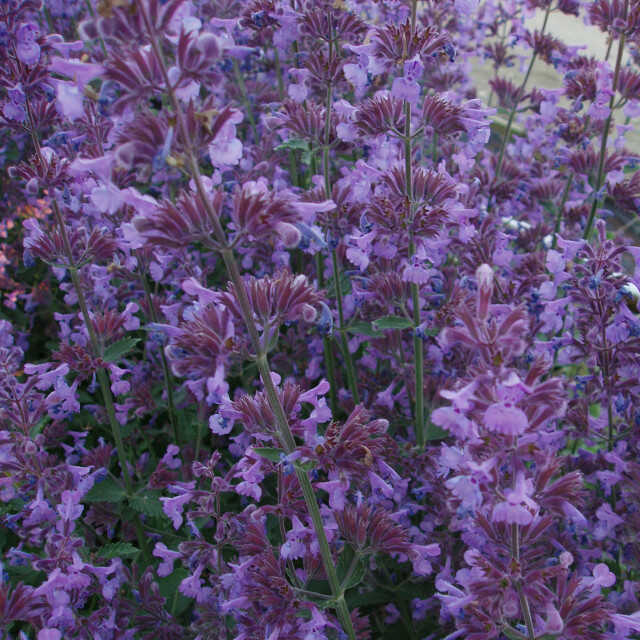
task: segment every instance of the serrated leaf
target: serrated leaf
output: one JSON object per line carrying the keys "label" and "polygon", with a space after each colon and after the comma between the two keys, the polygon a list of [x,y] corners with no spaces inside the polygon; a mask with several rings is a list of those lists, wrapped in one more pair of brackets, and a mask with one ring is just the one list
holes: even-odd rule
{"label": "serrated leaf", "polygon": [[83,499],[84,502],[110,502],[115,503],[120,502],[125,498],[126,494],[124,489],[115,479],[108,475],[104,480],[95,483],[94,485],[85,495]]}
{"label": "serrated leaf", "polygon": [[347,331],[354,334],[361,335],[365,335],[369,337],[380,337],[383,335],[382,332],[375,329],[374,328],[371,322],[358,321],[351,324],[347,327]]}
{"label": "serrated leaf", "polygon": [[252,450],[259,455],[273,462],[278,463],[285,454],[284,450],[272,447],[257,447]]}
{"label": "serrated leaf", "polygon": [[135,495],[130,498],[129,505],[135,510],[146,515],[153,517],[163,517],[164,513],[162,508],[162,504],[156,496],[140,495]]}
{"label": "serrated leaf", "polygon": [[99,551],[98,555],[103,558],[109,559],[118,557],[120,558],[136,556],[140,551],[139,549],[129,542],[117,542],[104,545]]}
{"label": "serrated leaf", "polygon": [[24,507],[24,501],[17,498],[13,498],[13,499],[0,503],[0,515],[21,513],[20,512]]}
{"label": "serrated leaf", "polygon": [[405,329],[413,327],[414,325],[413,321],[408,318],[401,316],[385,316],[373,322],[373,326],[375,330],[396,329]]}
{"label": "serrated leaf", "polygon": [[135,347],[135,345],[141,340],[138,338],[123,338],[106,348],[103,355],[103,360],[107,362],[115,362],[121,358]]}
{"label": "serrated leaf", "polygon": [[7,563],[3,569],[13,582],[22,582],[31,586],[38,586],[42,584],[44,573],[41,571],[36,570],[29,564],[25,564],[15,565]]}

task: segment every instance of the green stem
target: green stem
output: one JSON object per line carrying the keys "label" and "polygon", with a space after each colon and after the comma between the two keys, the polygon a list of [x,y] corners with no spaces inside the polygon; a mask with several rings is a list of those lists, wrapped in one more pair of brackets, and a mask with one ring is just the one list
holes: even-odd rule
{"label": "green stem", "polygon": [[[252,130],[254,142],[257,143],[258,139],[255,119],[247,91],[243,76],[236,58],[233,58],[233,64],[234,74],[241,96],[242,102],[244,107]],[[167,85],[168,89],[171,85]]]}
{"label": "green stem", "polygon": [[[528,640],[536,640],[535,631],[529,604],[527,597],[523,590],[521,581],[518,577],[515,586],[518,594],[523,615],[528,635]],[[511,526],[512,541],[511,539],[512,553],[512,557],[519,565],[520,559],[519,536],[519,525],[514,522]]]}
{"label": "green stem", "polygon": [[554,233],[552,244],[552,249],[556,249],[557,245],[557,241],[565,205],[567,201],[569,192],[574,178],[573,172],[571,172],[567,180],[560,203],[558,207],[555,224]]}
{"label": "green stem", "polygon": [[[95,12],[92,4],[90,0],[84,0],[90,15],[95,20]],[[98,38],[101,49],[106,58],[107,52],[105,44],[102,36],[98,33]]]}
{"label": "green stem", "polygon": [[505,152],[511,133],[513,123],[519,103],[523,95],[535,61],[538,54],[534,51],[530,61],[524,78],[514,98],[514,102],[510,111],[502,142],[496,167],[496,179],[500,176]]}
{"label": "green stem", "polygon": [[[327,369],[327,375],[330,387],[329,392],[329,397],[333,417],[337,415],[338,407],[338,402],[335,358],[333,350],[333,345],[328,335],[323,335],[323,349],[325,361]],[[316,268],[318,279],[318,286],[321,290],[324,286],[324,274],[322,252],[316,253]]]}
{"label": "green stem", "polygon": [[344,319],[342,294],[339,263],[336,249],[332,249],[332,256],[333,274],[335,285],[338,310],[339,328],[340,338],[343,356],[345,361],[348,386],[355,404],[359,404],[360,400],[358,390],[356,373],[352,357],[350,352],[346,335]]}
{"label": "green stem", "polygon": [[[421,451],[425,445],[424,387],[424,359],[423,344],[421,338],[415,334],[414,328],[413,342],[414,354],[415,398],[415,424],[416,444]],[[405,116],[404,149],[405,163],[405,186],[407,198],[409,231],[409,245],[408,252],[410,261],[415,253],[415,244],[412,215],[413,204],[412,165],[411,111],[411,104],[406,100],[404,104]],[[413,320],[416,328],[421,322],[419,286],[415,283],[411,283],[410,287],[413,311]]]}
{"label": "green stem", "polygon": [[[496,179],[500,176],[505,152],[510,136],[512,126],[519,103],[523,96],[525,89],[533,68],[538,53],[534,51],[522,82],[517,92],[511,109],[509,115],[507,125],[502,142],[497,164],[496,169]],[[540,33],[544,35],[551,9],[552,3],[549,3],[545,13],[542,27]]]}
{"label": "green stem", "polygon": [[[181,105],[167,80],[168,76],[166,64],[148,17],[144,4],[138,0],[138,8],[149,33],[152,46],[167,86],[178,126],[185,142],[188,168],[195,183],[196,189],[202,200],[213,223],[213,232],[216,240],[222,248],[220,252],[235,292],[240,310],[250,339],[256,354],[256,362],[269,404],[274,415],[278,436],[286,452],[291,453],[296,447],[296,442],[286,414],[273,381],[267,355],[262,349],[259,332],[255,324],[244,281],[241,275],[233,250],[228,246],[226,234],[216,211],[206,193],[202,180],[198,162],[190,143],[190,138]],[[341,623],[350,640],[356,640],[356,634],[338,581],[336,568],[334,563],[316,498],[307,472],[296,467],[296,475],[301,488],[310,517],[313,523],[323,564],[335,603],[336,612]]]}
{"label": "green stem", "polygon": [[[343,300],[340,265],[336,248],[331,248],[332,265],[338,311],[340,342],[345,363],[348,386],[355,404],[360,402],[355,368],[346,337],[343,306]],[[332,84],[328,82],[326,99],[323,156],[323,168],[326,197],[331,198],[332,193],[330,171],[330,128],[332,108],[333,92]],[[331,13],[329,13],[330,38],[329,43],[329,61],[333,55],[333,32],[331,24]]]}
{"label": "green stem", "polygon": [[[609,114],[606,120],[602,136],[599,158],[598,170],[594,193],[594,198],[583,236],[587,241],[591,235],[596,211],[600,202],[598,194],[602,186],[604,178],[604,168],[605,164],[607,143],[613,117],[615,97],[622,60],[625,42],[625,35],[623,32],[620,36],[617,55],[611,96],[609,106]],[[627,13],[628,0],[625,4],[625,16]]]}
{"label": "green stem", "polygon": [[[180,445],[180,440],[177,423],[173,387],[173,380],[169,368],[164,349],[160,347],[161,366],[162,366],[165,388],[167,395],[167,405],[169,420],[173,433],[176,444]],[[150,315],[152,322],[158,323],[159,319],[156,312],[151,293],[145,273],[140,271],[139,277],[144,291],[146,300],[150,310]],[[142,264],[140,258],[139,256],[139,264]]]}
{"label": "green stem", "polygon": [[[68,268],[89,337],[92,351],[94,357],[101,356],[100,346],[89,314],[88,307],[73,258],[73,252],[61,211],[56,200],[52,198],[51,203],[55,220],[60,232],[65,253],[69,264]],[[122,437],[120,425],[116,418],[113,397],[105,369],[97,368],[97,375],[113,439],[116,445],[116,451],[123,475],[126,492],[130,496],[134,493],[128,467],[128,462]],[[30,104],[28,100],[26,103],[30,127],[31,138],[42,167],[46,166],[42,153],[40,143],[34,126]],[[150,563],[151,559],[139,516],[135,515],[134,523],[139,544],[144,557]]]}
{"label": "green stem", "polygon": [[[285,97],[283,76],[278,51],[276,47],[274,47],[274,60],[280,101],[283,101]],[[296,159],[294,150],[288,149],[288,156],[290,169],[290,178],[293,185],[299,186]]]}

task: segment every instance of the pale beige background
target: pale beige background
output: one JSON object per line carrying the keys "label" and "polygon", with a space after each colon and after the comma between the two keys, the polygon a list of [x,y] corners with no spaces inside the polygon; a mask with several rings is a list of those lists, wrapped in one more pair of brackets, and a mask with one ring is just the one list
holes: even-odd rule
{"label": "pale beige background", "polygon": [[[559,12],[553,12],[548,19],[547,32],[561,40],[569,46],[578,46],[585,45],[584,54],[604,60],[607,50],[607,40],[605,35],[596,27],[584,24],[583,19],[565,15]],[[561,79],[557,71],[550,65],[546,64],[543,60],[537,59],[528,84],[528,88],[535,86],[553,89],[562,87]],[[493,74],[492,66],[479,58],[473,64],[473,73],[477,81],[479,97],[487,100],[489,93],[488,83]],[[635,129],[627,134],[628,146],[632,149],[640,151],[640,127],[637,122]],[[519,62],[513,67],[500,70],[500,75],[505,76],[513,80],[521,80],[523,75],[519,73]],[[540,29],[543,22],[544,13],[540,10],[534,17],[526,22],[530,29]],[[614,64],[617,51],[615,42],[609,57],[610,64]],[[517,54],[529,56],[531,50],[518,49]],[[617,122],[624,122],[624,116],[615,118]],[[624,62],[629,61],[629,56],[625,54]]]}

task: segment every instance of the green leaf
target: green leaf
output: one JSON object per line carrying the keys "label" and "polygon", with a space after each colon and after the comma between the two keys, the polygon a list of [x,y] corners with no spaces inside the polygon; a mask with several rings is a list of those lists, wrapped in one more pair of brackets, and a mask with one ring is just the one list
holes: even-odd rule
{"label": "green leaf", "polygon": [[120,502],[125,498],[126,493],[123,487],[111,476],[107,476],[103,481],[97,482],[87,493],[83,499],[86,502],[110,502],[115,503]]}
{"label": "green leaf", "polygon": [[115,362],[121,358],[135,347],[135,345],[141,340],[138,338],[123,338],[106,348],[103,355],[103,359],[107,362]]}
{"label": "green leaf", "polygon": [[293,138],[279,145],[274,149],[279,150],[302,151],[301,158],[301,162],[308,165],[311,164],[312,156],[317,150],[312,149],[307,141],[303,139]]}
{"label": "green leaf", "polygon": [[12,582],[22,582],[31,586],[39,586],[42,582],[44,578],[44,572],[35,570],[30,564],[14,565],[7,563],[5,567],[3,568]]}
{"label": "green leaf", "polygon": [[318,463],[314,460],[306,460],[303,462],[295,462],[294,465],[297,469],[300,469],[305,472],[309,472],[315,468]]}
{"label": "green leaf", "polygon": [[129,542],[117,542],[104,545],[99,551],[98,555],[103,558],[109,559],[119,557],[121,558],[126,557],[131,557],[136,555],[141,551]]}
{"label": "green leaf", "polygon": [[346,545],[338,559],[336,569],[339,580],[345,591],[360,584],[364,577],[367,569],[365,561],[363,557],[357,557],[350,545]]}
{"label": "green leaf", "polygon": [[408,318],[401,316],[384,316],[373,322],[373,326],[375,330],[396,329],[405,329],[413,327],[414,325],[413,321]]}
{"label": "green leaf", "polygon": [[35,438],[35,436],[41,433],[45,425],[50,419],[48,415],[49,414],[45,414],[31,429],[29,434],[31,438]]}
{"label": "green leaf", "polygon": [[0,515],[11,514],[15,514],[20,512],[24,507],[24,501],[18,498],[13,498],[13,499],[0,503]]}
{"label": "green leaf", "polygon": [[512,640],[521,640],[526,639],[526,636],[515,629],[507,625],[503,625],[502,630],[503,634],[508,638]]}
{"label": "green leaf", "polygon": [[346,328],[349,332],[354,334],[365,335],[369,337],[380,337],[383,335],[381,331],[374,329],[371,322],[358,321],[351,324]]}
{"label": "green leaf", "polygon": [[162,578],[157,578],[159,589],[161,594],[166,600],[165,606],[174,616],[178,616],[190,606],[191,600],[180,593],[178,589],[181,582],[191,574],[184,567],[178,567],[169,576]]}
{"label": "green leaf", "polygon": [[430,422],[428,423],[426,434],[426,440],[428,441],[441,440],[446,438],[449,436],[449,432]]}
{"label": "green leaf", "polygon": [[275,147],[275,151],[286,150],[294,150],[309,151],[309,144],[306,140],[297,138],[292,138]]}
{"label": "green leaf", "polygon": [[[350,275],[345,271],[340,271],[340,282],[341,292],[343,296],[348,295],[352,289]],[[335,285],[335,281],[333,277],[328,281],[327,292],[328,297],[336,297],[337,294]]]}
{"label": "green leaf", "polygon": [[163,517],[164,513],[162,508],[162,504],[156,496],[150,495],[133,495],[129,501],[129,505],[138,512],[153,517]]}
{"label": "green leaf", "polygon": [[391,593],[381,590],[376,590],[363,593],[351,592],[346,594],[345,598],[350,609],[367,606],[380,605],[388,602],[394,599]]}
{"label": "green leaf", "polygon": [[270,461],[278,463],[285,454],[284,450],[272,447],[254,447],[253,450],[254,452]]}
{"label": "green leaf", "polygon": [[352,588],[360,584],[366,575],[367,569],[366,563],[363,558],[359,559],[355,568],[351,574],[347,582],[344,586],[344,589],[347,590]]}

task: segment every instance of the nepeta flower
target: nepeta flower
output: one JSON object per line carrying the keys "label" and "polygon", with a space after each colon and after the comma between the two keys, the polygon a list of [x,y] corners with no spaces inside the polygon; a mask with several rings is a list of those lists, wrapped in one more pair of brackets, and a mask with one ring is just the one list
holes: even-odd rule
{"label": "nepeta flower", "polygon": [[[153,213],[139,215],[133,218],[132,222],[140,234],[151,244],[166,247],[182,247],[197,241],[206,245],[213,242],[216,220],[212,219],[207,208],[198,194],[183,192],[176,204],[164,200]],[[220,216],[223,202],[223,196],[221,192],[216,192],[212,195],[211,202],[212,209]]]}
{"label": "nepeta flower", "polygon": [[373,37],[374,53],[389,64],[402,64],[407,60],[418,57],[424,60],[431,56],[436,56],[442,53],[451,58],[454,54],[450,38],[447,34],[438,32],[436,28],[431,26],[425,28],[417,27],[413,28],[408,21],[399,26],[391,24],[376,30]]}
{"label": "nepeta flower", "polygon": [[16,32],[16,38],[17,44],[16,49],[16,53],[20,61],[29,66],[33,66],[39,61],[41,50],[38,41],[40,30],[37,24],[33,22],[24,22],[18,28]]}
{"label": "nepeta flower", "polygon": [[536,515],[539,509],[538,505],[531,498],[533,491],[533,485],[522,473],[517,476],[514,488],[506,492],[506,500],[502,502],[498,502],[493,509],[492,517],[495,522],[505,522],[509,524],[527,525],[531,523]]}
{"label": "nepeta flower", "polygon": [[355,119],[355,125],[360,133],[364,135],[377,135],[394,130],[400,133],[404,128],[404,113],[402,100],[392,95],[385,95],[383,96],[377,96],[364,102],[356,114]]}
{"label": "nepeta flower", "polygon": [[[301,319],[308,323],[314,322],[317,316],[316,305],[321,301],[321,295],[309,282],[305,275],[294,276],[289,270],[283,270],[274,277],[267,277],[259,279],[252,277],[248,278],[245,285],[251,312],[264,330],[276,328],[284,322],[292,322]],[[242,304],[234,287],[231,285],[228,293],[221,294],[221,300],[239,319],[243,318]]]}
{"label": "nepeta flower", "polygon": [[484,424],[487,430],[513,436],[524,434],[528,426],[528,422],[526,414],[520,409],[507,402],[490,404],[484,415]]}

